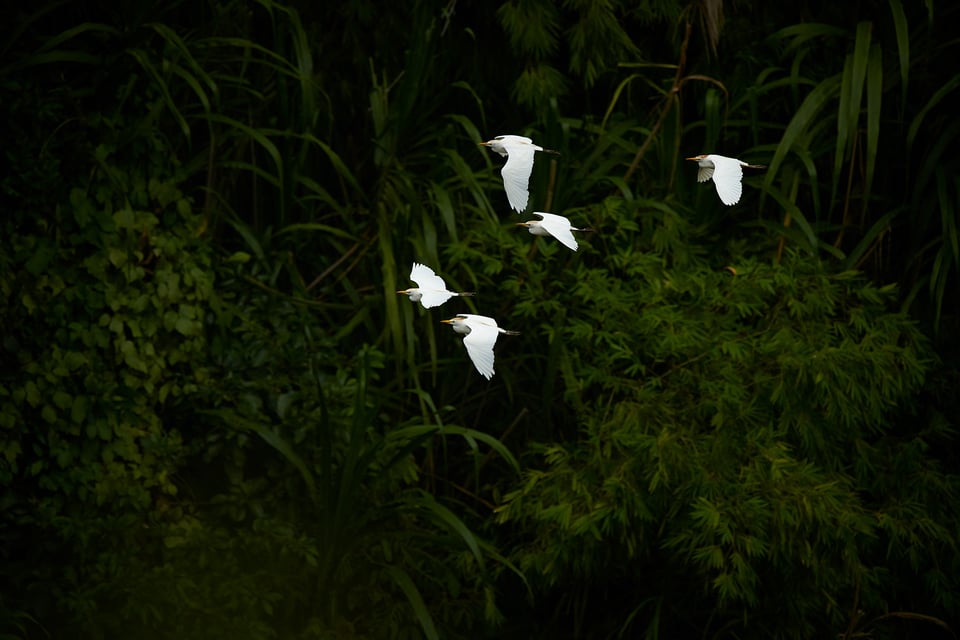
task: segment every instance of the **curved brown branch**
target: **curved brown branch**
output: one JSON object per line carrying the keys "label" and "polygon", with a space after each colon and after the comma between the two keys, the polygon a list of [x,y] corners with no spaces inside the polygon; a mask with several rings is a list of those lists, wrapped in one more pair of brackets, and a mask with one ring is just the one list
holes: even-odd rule
{"label": "curved brown branch", "polygon": [[677,67],[673,84],[660,106],[660,114],[656,123],[647,136],[624,175],[623,181],[627,183],[639,166],[649,147],[663,125],[672,105],[676,102],[676,97],[680,92],[684,79],[683,72],[686,64],[687,52],[692,31],[692,24],[688,21],[686,25],[684,38],[681,46],[680,57]]}

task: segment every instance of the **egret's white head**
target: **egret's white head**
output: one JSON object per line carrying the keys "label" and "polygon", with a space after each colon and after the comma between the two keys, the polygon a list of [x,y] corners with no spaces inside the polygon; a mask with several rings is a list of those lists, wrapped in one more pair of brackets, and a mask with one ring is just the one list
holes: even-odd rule
{"label": "egret's white head", "polygon": [[463,334],[469,334],[471,330],[470,326],[467,323],[467,318],[464,316],[456,316],[452,318],[441,320],[441,323],[450,324],[455,332]]}
{"label": "egret's white head", "polygon": [[713,164],[709,158],[709,154],[702,154],[695,156],[686,158],[686,160],[691,161],[697,161],[701,165]]}

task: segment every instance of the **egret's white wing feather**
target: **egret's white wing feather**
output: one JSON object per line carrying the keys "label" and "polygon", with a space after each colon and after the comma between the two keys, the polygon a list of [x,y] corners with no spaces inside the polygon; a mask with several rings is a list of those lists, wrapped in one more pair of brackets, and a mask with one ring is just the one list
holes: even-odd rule
{"label": "egret's white wing feather", "polygon": [[464,318],[469,322],[469,326],[472,327],[480,325],[496,328],[498,328],[498,324],[494,318],[482,315],[461,313],[457,316]]}
{"label": "egret's white wing feather", "polygon": [[727,205],[732,205],[737,203],[741,196],[742,190],[742,186],[741,182],[743,173],[740,161],[729,158],[714,158],[715,169],[713,177],[717,192],[722,202]]}
{"label": "egret's white wing feather", "polygon": [[470,325],[471,331],[463,339],[468,355],[479,373],[489,381],[494,374],[494,345],[500,332],[495,323],[491,325],[472,321]]}
{"label": "egret's white wing feather", "polygon": [[539,212],[533,212],[542,218],[541,225],[555,238],[564,245],[570,249],[576,251],[578,250],[578,243],[572,232],[570,222],[566,217],[554,214]]}
{"label": "egret's white wing feather", "polygon": [[500,135],[495,138],[499,140],[506,146],[507,146],[509,151],[513,151],[509,147],[516,145],[520,145],[524,144],[529,145],[533,145],[532,139],[528,137],[510,134],[505,135]]}
{"label": "egret's white wing feather", "polygon": [[511,208],[519,212],[526,210],[528,199],[528,185],[534,162],[535,149],[529,143],[519,145],[510,145],[508,158],[501,171],[505,189]]}
{"label": "egret's white wing feather", "polygon": [[416,283],[418,288],[445,291],[446,287],[445,283],[441,277],[437,276],[432,269],[422,264],[417,263],[413,263],[410,275],[410,279]]}
{"label": "egret's white wing feather", "polygon": [[426,290],[422,289],[420,302],[424,308],[429,309],[441,305],[452,297],[454,294],[445,290],[439,291],[430,289]]}
{"label": "egret's white wing feather", "polygon": [[707,166],[701,165],[699,166],[698,177],[698,182],[702,183],[709,180],[713,176],[714,172],[714,167],[712,164]]}

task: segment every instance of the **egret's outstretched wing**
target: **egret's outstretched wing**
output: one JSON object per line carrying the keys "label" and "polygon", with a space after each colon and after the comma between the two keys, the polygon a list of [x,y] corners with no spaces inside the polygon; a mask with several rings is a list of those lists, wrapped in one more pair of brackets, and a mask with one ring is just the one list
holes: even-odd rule
{"label": "egret's outstretched wing", "polygon": [[469,322],[469,326],[484,325],[489,326],[494,328],[498,328],[498,325],[495,319],[487,316],[463,313],[458,315],[458,317],[462,318]]}
{"label": "egret's outstretched wing", "polygon": [[534,162],[535,148],[528,143],[510,144],[508,148],[509,155],[501,171],[505,189],[511,208],[519,212],[526,210],[528,200],[528,185]]}
{"label": "egret's outstretched wing", "polygon": [[442,291],[446,290],[446,285],[442,278],[436,275],[432,269],[422,264],[417,263],[413,263],[409,278],[416,283],[418,288],[423,289],[438,290]]}
{"label": "egret's outstretched wing", "polygon": [[506,135],[501,135],[496,138],[498,140],[511,151],[513,146],[518,146],[527,145],[536,147],[533,143],[532,139],[528,137],[518,135],[508,134]]}
{"label": "egret's outstretched wing", "polygon": [[717,192],[722,202],[727,205],[732,205],[737,203],[741,196],[742,190],[742,186],[741,182],[743,173],[740,161],[728,158],[715,158],[714,162],[715,166],[713,177]]}
{"label": "egret's outstretched wing", "polygon": [[698,182],[702,183],[709,180],[714,174],[714,166],[711,164],[706,166],[702,165],[699,166],[698,177]]}
{"label": "egret's outstretched wing", "polygon": [[570,249],[576,251],[578,250],[578,243],[572,232],[570,222],[566,217],[554,214],[539,212],[534,212],[535,215],[539,215],[542,219],[541,224],[551,235],[564,245]]}
{"label": "egret's outstretched wing", "polygon": [[421,290],[421,303],[424,308],[429,309],[441,305],[454,296],[453,292],[430,290]]}
{"label": "egret's outstretched wing", "polygon": [[470,358],[478,372],[489,381],[494,374],[494,346],[500,331],[495,325],[473,322],[470,326],[470,333],[464,337],[463,342]]}

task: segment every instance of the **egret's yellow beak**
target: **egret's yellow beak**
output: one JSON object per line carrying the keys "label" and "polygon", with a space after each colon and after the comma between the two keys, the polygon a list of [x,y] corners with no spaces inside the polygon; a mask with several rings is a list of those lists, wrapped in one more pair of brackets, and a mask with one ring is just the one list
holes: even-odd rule
{"label": "egret's yellow beak", "polygon": [[479,142],[478,144],[481,146],[490,146],[490,143],[488,142]]}
{"label": "egret's yellow beak", "polygon": [[699,155],[697,156],[685,158],[686,160],[693,161],[698,161],[704,157],[703,155]]}
{"label": "egret's yellow beak", "polygon": [[529,227],[530,223],[528,222],[519,222],[514,224],[517,226],[520,226]]}
{"label": "egret's yellow beak", "polygon": [[399,290],[395,292],[398,294],[408,294],[409,292],[409,290]]}
{"label": "egret's yellow beak", "polygon": [[445,319],[440,321],[441,323],[452,324],[454,320],[455,319]]}

